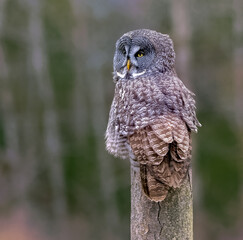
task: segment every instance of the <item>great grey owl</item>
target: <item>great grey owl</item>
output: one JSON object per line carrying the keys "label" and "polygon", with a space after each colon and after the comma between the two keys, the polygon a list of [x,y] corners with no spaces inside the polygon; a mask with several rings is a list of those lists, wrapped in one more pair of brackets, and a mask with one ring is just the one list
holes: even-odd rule
{"label": "great grey owl", "polygon": [[175,54],[172,41],[168,35],[162,34],[155,31],[145,29],[141,29],[126,33],[117,41],[113,64],[114,64],[114,72],[115,92],[109,116],[109,120],[106,132],[106,147],[109,152],[117,157],[131,159],[139,164],[142,187],[144,192],[149,199],[153,201],[160,201],[164,200],[170,188],[179,188],[189,171],[191,158],[191,131],[197,132],[197,127],[201,125],[196,118],[194,94],[186,88],[182,81],[177,76],[175,69]]}

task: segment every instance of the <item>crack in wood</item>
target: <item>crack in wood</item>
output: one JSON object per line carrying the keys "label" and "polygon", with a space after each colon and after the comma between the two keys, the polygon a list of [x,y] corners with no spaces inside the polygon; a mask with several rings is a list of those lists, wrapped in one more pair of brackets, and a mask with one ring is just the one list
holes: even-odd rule
{"label": "crack in wood", "polygon": [[159,237],[161,235],[163,228],[163,224],[161,224],[160,219],[160,215],[161,207],[159,202],[158,201],[158,206],[159,208],[157,217],[158,223],[159,221],[160,228]]}

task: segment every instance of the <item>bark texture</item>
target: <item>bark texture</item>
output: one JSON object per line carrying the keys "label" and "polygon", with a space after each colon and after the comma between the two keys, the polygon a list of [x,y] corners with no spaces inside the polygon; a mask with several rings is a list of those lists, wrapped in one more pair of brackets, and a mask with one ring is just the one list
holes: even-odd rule
{"label": "bark texture", "polygon": [[181,187],[177,189],[171,189],[168,194],[165,200],[161,202],[152,202],[146,197],[142,191],[139,169],[132,166],[131,169],[131,240],[193,240],[193,216],[192,193],[189,177],[187,177]]}

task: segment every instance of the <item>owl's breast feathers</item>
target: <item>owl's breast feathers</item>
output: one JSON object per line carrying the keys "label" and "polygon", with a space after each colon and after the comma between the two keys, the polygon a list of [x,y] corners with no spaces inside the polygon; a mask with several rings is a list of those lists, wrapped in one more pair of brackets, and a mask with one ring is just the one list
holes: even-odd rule
{"label": "owl's breast feathers", "polygon": [[187,125],[190,130],[197,131],[197,127],[199,123],[196,117],[195,110],[195,102],[193,98],[193,93],[188,90],[184,85],[181,80],[174,76],[161,74],[149,75],[136,80],[124,81],[118,81],[116,85],[115,94],[113,102],[114,111],[113,120],[116,126],[119,130],[119,133],[125,136],[129,136],[136,130],[143,128],[159,118],[168,114],[172,113],[181,118]]}

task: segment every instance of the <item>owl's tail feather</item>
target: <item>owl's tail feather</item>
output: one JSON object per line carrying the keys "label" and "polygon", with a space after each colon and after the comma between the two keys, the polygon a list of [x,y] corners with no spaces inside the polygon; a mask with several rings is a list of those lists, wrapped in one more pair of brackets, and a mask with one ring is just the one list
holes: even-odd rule
{"label": "owl's tail feather", "polygon": [[169,189],[170,187],[162,182],[157,180],[154,176],[152,176],[148,166],[146,165],[140,164],[140,174],[142,186],[144,192],[147,197],[151,200],[157,202],[163,201],[166,197]]}
{"label": "owl's tail feather", "polygon": [[175,161],[170,155],[170,153],[165,156],[163,160],[159,165],[147,164],[140,164],[140,174],[142,185],[144,192],[149,199],[156,202],[161,201],[165,199],[170,188],[176,188],[180,187],[186,176],[188,175],[189,163],[188,161],[180,162]]}

